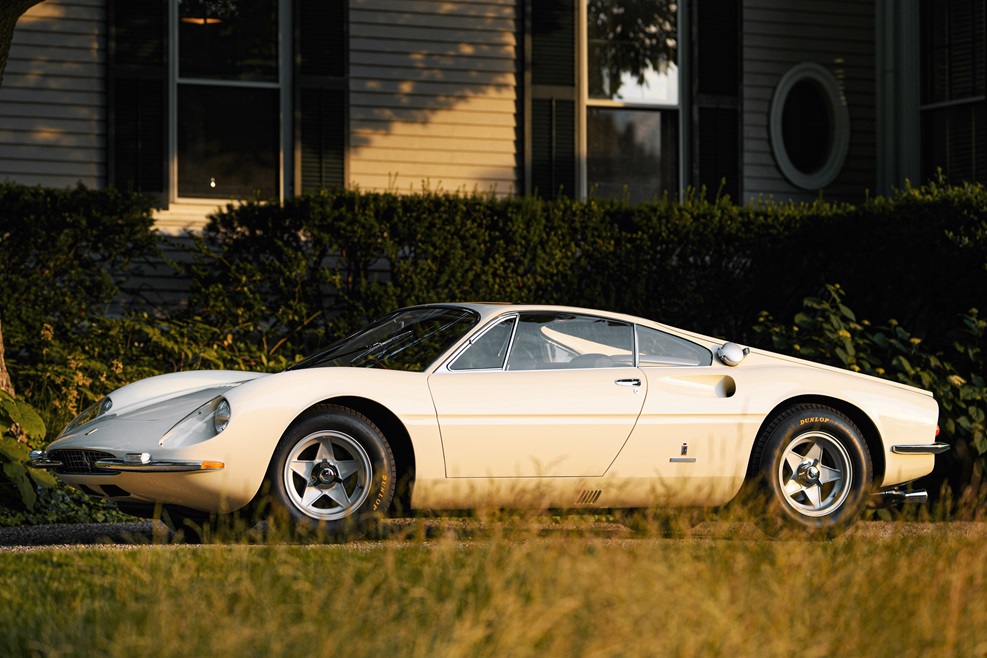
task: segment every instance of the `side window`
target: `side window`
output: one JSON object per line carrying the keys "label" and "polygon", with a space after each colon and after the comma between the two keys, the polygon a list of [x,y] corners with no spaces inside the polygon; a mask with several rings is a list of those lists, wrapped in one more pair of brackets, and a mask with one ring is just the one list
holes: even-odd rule
{"label": "side window", "polygon": [[607,319],[567,314],[526,314],[521,316],[508,361],[508,370],[536,370],[570,368],[602,368],[632,365],[633,343],[633,330],[631,325]]}
{"label": "side window", "polygon": [[636,329],[638,342],[638,361],[640,366],[707,366],[712,364],[712,355],[710,351],[698,345],[686,340],[657,330],[638,325]]}
{"label": "side window", "polygon": [[453,371],[487,369],[499,369],[503,368],[516,318],[512,317],[497,324],[472,341],[470,345],[448,368]]}

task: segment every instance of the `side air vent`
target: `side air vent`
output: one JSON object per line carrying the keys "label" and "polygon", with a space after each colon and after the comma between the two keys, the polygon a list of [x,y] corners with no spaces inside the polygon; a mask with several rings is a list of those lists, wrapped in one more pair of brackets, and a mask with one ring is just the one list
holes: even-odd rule
{"label": "side air vent", "polygon": [[594,505],[600,497],[602,492],[601,490],[595,490],[593,491],[584,491],[579,496],[576,503],[578,505]]}

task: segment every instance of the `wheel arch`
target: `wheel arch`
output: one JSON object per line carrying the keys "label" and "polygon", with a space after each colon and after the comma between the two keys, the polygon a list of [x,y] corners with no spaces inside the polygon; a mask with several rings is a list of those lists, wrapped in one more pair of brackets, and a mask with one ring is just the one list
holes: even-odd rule
{"label": "wheel arch", "polygon": [[415,477],[415,454],[410,435],[402,421],[388,408],[376,401],[358,396],[340,396],[326,399],[312,405],[300,413],[292,424],[300,418],[324,405],[334,405],[348,408],[370,419],[383,433],[393,453],[397,472],[395,496],[391,508],[392,513],[407,513],[410,509],[411,498]]}
{"label": "wheel arch", "polygon": [[[823,405],[833,408],[847,416],[860,430],[870,453],[874,472],[874,483],[883,481],[886,468],[886,461],[883,444],[880,433],[876,425],[869,415],[858,407],[842,399],[821,395],[805,395],[786,399],[774,407],[766,416],[758,430],[756,442],[762,440],[765,428],[780,414],[786,409],[799,404],[812,404]],[[749,457],[748,470],[748,479],[757,472],[758,465],[754,464],[754,459],[757,452],[756,443]]]}

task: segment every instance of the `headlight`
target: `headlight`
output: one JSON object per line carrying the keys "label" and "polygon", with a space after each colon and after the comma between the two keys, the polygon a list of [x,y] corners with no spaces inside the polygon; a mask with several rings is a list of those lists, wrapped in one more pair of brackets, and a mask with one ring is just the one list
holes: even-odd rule
{"label": "headlight", "polygon": [[113,406],[112,400],[108,397],[105,397],[88,407],[69,423],[61,433],[64,434],[94,420],[99,417],[107,413]]}
{"label": "headlight", "polygon": [[231,415],[230,405],[224,397],[218,396],[198,408],[179,422],[166,433],[159,442],[159,445],[166,445],[170,447],[176,447],[198,443],[212,438],[225,430],[229,423]]}
{"label": "headlight", "polygon": [[213,417],[213,424],[216,435],[220,433],[228,426],[230,419],[230,406],[227,400],[225,398],[220,401],[215,410]]}

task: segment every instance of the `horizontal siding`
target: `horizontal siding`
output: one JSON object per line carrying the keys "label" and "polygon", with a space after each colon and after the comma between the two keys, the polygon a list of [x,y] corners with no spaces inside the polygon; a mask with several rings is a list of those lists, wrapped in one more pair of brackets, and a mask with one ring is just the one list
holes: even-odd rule
{"label": "horizontal siding", "polygon": [[779,80],[794,65],[804,62],[814,62],[828,69],[841,84],[850,117],[850,146],[844,166],[836,180],[823,192],[826,199],[855,201],[862,198],[866,190],[874,190],[876,185],[875,0],[803,0],[795,4],[784,0],[743,0],[743,169],[742,198],[749,199],[760,196],[809,201],[817,197],[818,193],[804,191],[791,185],[776,166],[769,137],[769,115],[772,97]]}
{"label": "horizontal siding", "polygon": [[57,187],[73,186],[80,182],[90,187],[103,187],[105,183],[105,9],[103,0],[47,0],[28,11],[17,23],[0,94],[0,178],[24,184]]}
{"label": "horizontal siding", "polygon": [[455,1],[395,0],[350,0],[349,27],[349,184],[368,190],[418,191],[425,182],[429,190],[492,189],[506,195],[514,190],[518,176],[517,133],[516,0]]}

